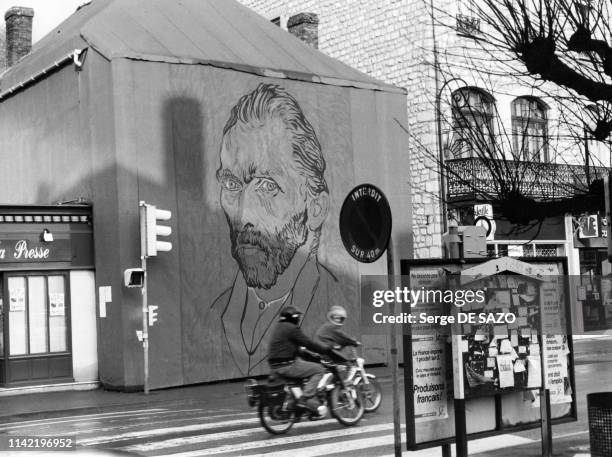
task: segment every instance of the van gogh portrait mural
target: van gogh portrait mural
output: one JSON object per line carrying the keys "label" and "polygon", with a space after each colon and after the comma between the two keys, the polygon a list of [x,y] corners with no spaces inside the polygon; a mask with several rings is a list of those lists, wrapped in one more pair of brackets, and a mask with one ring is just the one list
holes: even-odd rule
{"label": "van gogh portrait mural", "polygon": [[310,337],[324,321],[330,306],[343,305],[350,311],[345,328],[349,333],[359,334],[358,266],[343,249],[338,227],[340,205],[355,182],[352,158],[353,151],[350,102],[346,89],[288,80],[284,81],[234,74],[231,78],[200,80],[201,90],[195,85],[190,88],[191,93],[216,94],[186,110],[185,95],[174,105],[168,118],[173,134],[174,159],[181,206],[177,209],[182,287],[180,319],[183,375],[186,383],[229,378],[240,378],[268,373],[268,340],[282,307],[293,305],[303,312],[302,328]]}
{"label": "van gogh portrait mural", "polygon": [[267,349],[267,337],[282,308],[290,304],[297,306],[305,313],[303,323],[320,322],[320,316],[326,313],[325,300],[320,293],[330,294],[330,288],[337,287],[338,280],[326,266],[319,262],[318,253],[321,230],[329,211],[329,191],[325,177],[326,163],[317,135],[295,98],[279,85],[259,84],[256,89],[240,98],[234,107],[224,127],[220,150],[220,166],[216,174],[220,189],[220,203],[227,221],[231,243],[231,254],[237,265],[234,281],[213,301],[212,310],[221,322],[224,338],[223,345],[242,374],[252,374],[265,360]]}

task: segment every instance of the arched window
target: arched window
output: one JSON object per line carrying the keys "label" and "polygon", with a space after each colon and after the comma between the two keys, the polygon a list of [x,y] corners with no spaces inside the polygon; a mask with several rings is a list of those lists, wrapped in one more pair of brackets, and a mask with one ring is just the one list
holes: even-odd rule
{"label": "arched window", "polygon": [[494,130],[493,126],[494,110],[494,100],[492,96],[479,88],[465,87],[452,92],[453,137],[450,146],[451,156],[455,158],[477,157],[488,156],[487,151],[491,151],[494,141]]}
{"label": "arched window", "polygon": [[511,103],[512,123],[513,145],[515,157],[521,160],[536,162],[548,162],[547,113],[547,107],[541,100],[531,97],[518,97]]}

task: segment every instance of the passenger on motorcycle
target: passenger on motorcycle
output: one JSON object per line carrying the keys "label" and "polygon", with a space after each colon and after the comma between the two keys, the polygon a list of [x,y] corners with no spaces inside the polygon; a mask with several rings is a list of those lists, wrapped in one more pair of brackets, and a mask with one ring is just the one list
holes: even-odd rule
{"label": "passenger on motorcycle", "polygon": [[337,305],[333,305],[327,314],[328,322],[323,324],[315,333],[315,341],[324,344],[336,346],[343,348],[347,346],[357,346],[361,344],[358,341],[341,330],[342,327],[347,318],[347,313],[344,307]]}
{"label": "passenger on motorcycle", "polygon": [[307,361],[298,356],[300,346],[321,354],[331,354],[333,349],[332,345],[314,342],[304,334],[298,325],[302,313],[296,308],[292,306],[288,306],[281,311],[279,321],[273,331],[271,336],[268,355],[268,362],[273,372],[287,378],[299,380],[309,378],[303,387],[303,393],[298,401],[299,405],[317,414],[322,413],[318,409],[320,405],[316,397],[316,387],[326,370],[319,364]]}

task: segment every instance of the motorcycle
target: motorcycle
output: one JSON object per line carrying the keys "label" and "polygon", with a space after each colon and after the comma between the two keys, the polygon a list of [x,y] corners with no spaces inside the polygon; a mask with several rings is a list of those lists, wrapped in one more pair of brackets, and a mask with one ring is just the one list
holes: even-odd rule
{"label": "motorcycle", "polygon": [[358,388],[362,395],[364,402],[364,406],[365,412],[372,412],[377,410],[380,406],[382,402],[382,389],[375,375],[366,372],[364,365],[365,359],[358,356],[355,348],[351,346],[353,358],[347,362],[348,373],[345,379],[345,383],[351,384]]}
{"label": "motorcycle", "polygon": [[326,411],[325,414],[318,415],[303,407],[298,403],[302,390],[302,382],[285,378],[277,374],[270,375],[265,383],[260,384],[254,379],[249,379],[246,386],[248,404],[252,407],[257,407],[258,415],[261,424],[269,433],[277,435],[286,433],[304,416],[311,420],[321,419],[327,415],[327,411],[331,411],[331,415],[340,423],[346,426],[356,425],[361,419],[365,411],[364,401],[355,385],[343,381],[338,370],[338,363],[320,358],[319,362],[328,370],[317,385],[317,398]]}

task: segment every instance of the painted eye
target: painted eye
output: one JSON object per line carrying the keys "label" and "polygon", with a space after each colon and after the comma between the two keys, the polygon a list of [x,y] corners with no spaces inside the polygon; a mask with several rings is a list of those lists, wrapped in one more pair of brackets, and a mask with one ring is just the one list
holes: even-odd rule
{"label": "painted eye", "polygon": [[237,179],[229,177],[227,177],[222,180],[222,184],[225,189],[229,191],[237,191],[241,190],[242,186],[240,182]]}
{"label": "painted eye", "polygon": [[259,184],[258,183],[257,189],[267,193],[273,193],[278,192],[279,188],[278,184],[274,181],[270,179],[262,179]]}

